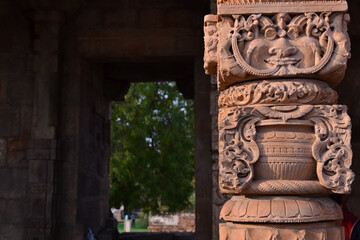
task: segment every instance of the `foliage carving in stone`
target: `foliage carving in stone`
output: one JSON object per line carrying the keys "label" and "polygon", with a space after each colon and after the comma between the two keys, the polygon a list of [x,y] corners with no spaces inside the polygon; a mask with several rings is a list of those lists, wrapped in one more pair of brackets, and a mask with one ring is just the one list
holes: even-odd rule
{"label": "foliage carving in stone", "polygon": [[[345,72],[347,60],[350,56],[350,43],[347,31],[347,25],[349,18],[348,14],[327,12],[317,13],[310,12],[297,15],[290,15],[286,13],[279,13],[272,16],[268,16],[261,14],[253,14],[247,17],[242,15],[222,16],[217,25],[218,32],[217,37],[217,48],[218,86],[221,91],[235,83],[253,79],[288,77],[303,77],[324,80],[334,87],[342,80]],[[215,63],[214,59],[205,56],[205,62]],[[209,49],[205,43],[205,52],[214,51]],[[205,67],[209,72],[209,67]]]}
{"label": "foliage carving in stone", "polygon": [[259,159],[259,149],[255,141],[256,134],[255,123],[265,117],[259,115],[257,116],[252,114],[253,108],[234,108],[228,111],[228,109],[224,110],[220,109],[219,112],[219,163],[220,179],[219,181],[220,189],[235,190],[242,190],[246,188],[253,178],[254,174],[253,169],[253,164]]}
{"label": "foliage carving in stone", "polygon": [[[257,171],[259,179],[278,180],[311,180],[312,163],[316,161],[316,173],[321,185],[336,193],[349,193],[351,189],[351,184],[354,179],[354,174],[350,169],[352,158],[352,152],[350,144],[351,126],[350,119],[346,112],[346,106],[338,105],[265,106],[259,105],[252,107],[237,107],[223,108],[219,110],[219,167],[220,175],[219,182],[221,191],[225,193],[239,193],[245,190],[251,183],[254,177],[254,166],[262,170]],[[265,128],[264,134],[275,136],[277,131],[280,136],[261,140],[257,139],[257,128]],[[291,181],[288,187],[278,182],[285,189],[299,183],[295,181]],[[309,172],[309,174],[296,176],[298,171]],[[267,131],[269,127],[274,130]],[[261,161],[257,164],[259,157]]]}
{"label": "foliage carving in stone", "polygon": [[218,100],[219,174],[218,178],[220,193],[234,196],[224,204],[220,216],[226,223],[220,223],[220,240],[238,239],[275,240],[305,240],[344,239],[343,231],[337,222],[343,218],[341,207],[327,196],[332,193],[343,194],[350,193],[354,175],[350,168],[353,153],[350,145],[351,125],[346,106],[337,105],[338,95],[333,89],[344,77],[347,61],[350,57],[350,42],[347,29],[350,18],[347,12],[348,6],[346,0],[217,0],[217,16],[211,15],[206,16],[204,25],[205,41],[204,67],[207,74],[216,75],[219,94]]}
{"label": "foliage carving in stone", "polygon": [[347,107],[342,105],[335,105],[331,106],[317,106],[312,114],[307,117],[315,123],[315,131],[316,139],[312,149],[313,153],[313,157],[317,160],[317,175],[321,184],[330,189],[335,193],[350,193],[351,189],[351,184],[353,181],[355,176],[353,172],[349,169],[352,162],[351,137],[351,120],[347,113]]}
{"label": "foliage carving in stone", "polygon": [[263,105],[271,105],[278,104],[276,105],[303,104],[333,104],[337,103],[338,97],[337,93],[325,83],[305,80],[299,80],[295,79],[291,81],[277,80],[245,83],[233,86],[221,92],[219,98],[218,104],[220,108],[224,107],[228,107],[250,105],[260,104]]}

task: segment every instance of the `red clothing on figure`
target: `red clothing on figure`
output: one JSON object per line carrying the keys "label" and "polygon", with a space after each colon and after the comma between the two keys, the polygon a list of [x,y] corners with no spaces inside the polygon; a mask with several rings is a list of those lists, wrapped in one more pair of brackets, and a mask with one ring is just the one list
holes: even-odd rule
{"label": "red clothing on figure", "polygon": [[345,204],[342,204],[342,209],[344,217],[342,224],[345,230],[345,240],[360,240],[359,235],[360,237],[360,230],[359,219],[350,212],[347,208]]}

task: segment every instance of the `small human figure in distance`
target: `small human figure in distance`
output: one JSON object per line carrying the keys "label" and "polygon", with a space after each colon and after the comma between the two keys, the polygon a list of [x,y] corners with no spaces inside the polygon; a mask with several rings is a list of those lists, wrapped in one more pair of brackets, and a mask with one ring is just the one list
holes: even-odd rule
{"label": "small human figure in distance", "polygon": [[131,218],[132,222],[132,224],[131,224],[134,229],[135,227],[135,221],[136,217],[135,214],[132,214],[130,218]]}

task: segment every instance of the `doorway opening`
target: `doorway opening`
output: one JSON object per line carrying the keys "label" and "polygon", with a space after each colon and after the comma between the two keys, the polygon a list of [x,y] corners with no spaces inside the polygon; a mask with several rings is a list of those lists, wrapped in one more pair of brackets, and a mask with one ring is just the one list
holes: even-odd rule
{"label": "doorway opening", "polygon": [[194,101],[186,99],[178,90],[175,82],[145,82],[131,83],[123,101],[119,102],[112,102],[111,129],[110,189],[111,195],[110,202],[113,212],[119,223],[118,228],[119,232],[186,232],[193,233],[195,229],[195,187],[194,164],[195,160],[194,133]]}

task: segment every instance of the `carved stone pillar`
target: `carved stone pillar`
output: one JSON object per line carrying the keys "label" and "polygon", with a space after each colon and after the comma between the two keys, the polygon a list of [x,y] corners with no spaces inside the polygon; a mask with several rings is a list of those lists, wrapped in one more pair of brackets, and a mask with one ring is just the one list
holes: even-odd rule
{"label": "carved stone pillar", "polygon": [[280,0],[218,0],[218,15],[207,15],[204,20],[205,46],[204,66],[207,74],[217,74],[217,82],[220,93],[218,102],[219,108],[218,122],[219,136],[219,187],[221,193],[233,195],[224,205],[220,214],[220,219],[225,220],[220,225],[220,239],[287,240],[307,239],[312,240],[335,240],[344,239],[343,229],[339,224],[343,216],[340,206],[328,196],[332,194],[346,194],[350,192],[354,174],[350,169],[352,154],[350,143],[351,135],[351,125],[346,106],[337,104],[338,95],[332,88],[342,81],[345,72],[347,60],[350,56],[350,43],[347,31],[348,18],[346,0],[304,0],[300,1]]}

